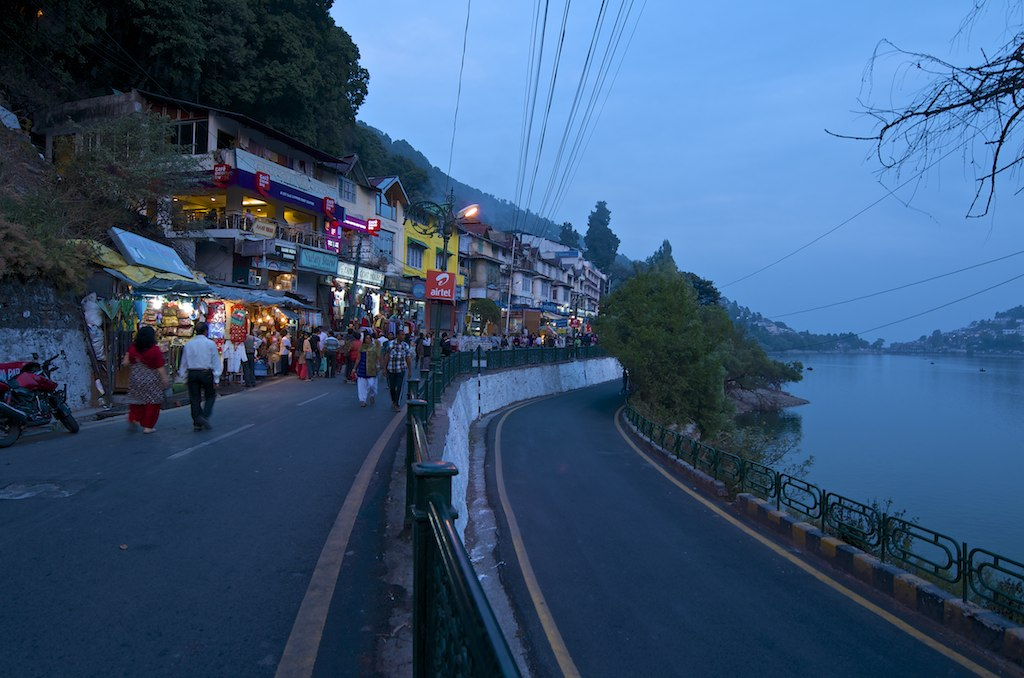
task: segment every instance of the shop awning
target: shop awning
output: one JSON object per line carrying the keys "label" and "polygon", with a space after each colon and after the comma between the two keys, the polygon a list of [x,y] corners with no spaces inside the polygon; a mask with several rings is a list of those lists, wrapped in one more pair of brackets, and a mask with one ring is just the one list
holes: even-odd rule
{"label": "shop awning", "polygon": [[281,314],[293,321],[299,321],[299,315],[291,310],[281,308],[279,310]]}
{"label": "shop awning", "polygon": [[131,265],[118,252],[95,241],[83,240],[78,242],[90,248],[92,260],[99,265],[109,274],[132,285],[134,291],[141,294],[177,294],[191,296],[207,295],[212,291],[207,283],[194,274],[191,278],[139,265]]}
{"label": "shop awning", "polygon": [[319,311],[320,309],[287,296],[284,291],[234,287],[226,285],[210,284],[211,294],[224,300],[256,304],[264,306],[272,306],[281,309],[294,309],[314,311]]}
{"label": "shop awning", "polygon": [[423,248],[424,250],[428,249],[428,245],[422,241],[412,238],[407,238],[408,244],[414,245]]}

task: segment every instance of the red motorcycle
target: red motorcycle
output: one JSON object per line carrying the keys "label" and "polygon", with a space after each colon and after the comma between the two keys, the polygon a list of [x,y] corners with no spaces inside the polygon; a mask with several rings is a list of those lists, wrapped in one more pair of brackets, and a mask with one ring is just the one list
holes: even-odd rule
{"label": "red motorcycle", "polygon": [[80,428],[66,401],[66,385],[61,387],[52,378],[52,374],[58,369],[51,363],[59,357],[66,357],[63,351],[41,363],[35,360],[24,363],[15,377],[0,382],[0,448],[7,447],[15,443],[25,428],[48,425],[55,417],[70,433],[77,433]]}

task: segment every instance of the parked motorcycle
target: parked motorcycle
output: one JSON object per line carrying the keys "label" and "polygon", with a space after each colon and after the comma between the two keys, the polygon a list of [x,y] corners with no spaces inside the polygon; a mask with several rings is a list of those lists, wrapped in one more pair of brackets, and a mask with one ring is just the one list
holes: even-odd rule
{"label": "parked motorcycle", "polygon": [[7,447],[15,443],[25,428],[48,425],[55,417],[70,433],[77,433],[80,427],[66,401],[67,386],[60,387],[51,377],[58,368],[52,364],[58,357],[66,358],[66,353],[62,352],[40,363],[35,360],[39,357],[34,354],[33,359],[22,366],[18,375],[5,381],[0,380],[0,448]]}

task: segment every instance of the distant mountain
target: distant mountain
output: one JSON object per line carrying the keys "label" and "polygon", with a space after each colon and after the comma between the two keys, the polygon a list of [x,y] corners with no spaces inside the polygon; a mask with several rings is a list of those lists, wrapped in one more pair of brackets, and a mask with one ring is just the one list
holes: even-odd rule
{"label": "distant mountain", "polygon": [[506,231],[515,230],[545,237],[556,241],[562,225],[532,213],[517,212],[517,208],[513,203],[448,177],[444,171],[430,163],[429,159],[404,139],[392,140],[388,134],[369,125],[364,126],[376,133],[387,152],[407,159],[428,173],[432,190],[431,200],[442,201],[446,193],[445,186],[454,191],[460,203],[479,204],[489,226]]}
{"label": "distant mountain", "polygon": [[733,301],[723,298],[722,303],[732,321],[739,326],[767,352],[796,351],[848,352],[883,348],[880,340],[871,345],[854,333],[830,334],[816,334],[805,331],[796,331],[784,323],[773,321]]}
{"label": "distant mountain", "polygon": [[907,353],[1008,354],[1024,354],[1024,306],[1017,306],[1006,311],[997,313],[993,319],[975,320],[967,327],[944,333],[936,329],[929,335],[923,335],[916,341],[891,344],[889,351],[896,353]]}

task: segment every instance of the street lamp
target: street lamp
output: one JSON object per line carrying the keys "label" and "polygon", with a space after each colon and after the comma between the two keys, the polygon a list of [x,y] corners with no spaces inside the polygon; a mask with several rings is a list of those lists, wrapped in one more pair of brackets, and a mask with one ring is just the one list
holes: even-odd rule
{"label": "street lamp", "polygon": [[[437,203],[429,201],[418,201],[406,207],[405,215],[415,231],[425,236],[440,235],[443,241],[442,260],[443,271],[448,271],[448,242],[455,233],[459,223],[472,219],[479,213],[479,205],[471,204],[455,212],[455,203],[454,190],[446,198],[444,203]],[[431,362],[436,362],[440,349],[440,305],[439,300],[435,309],[433,339],[431,346]]]}

